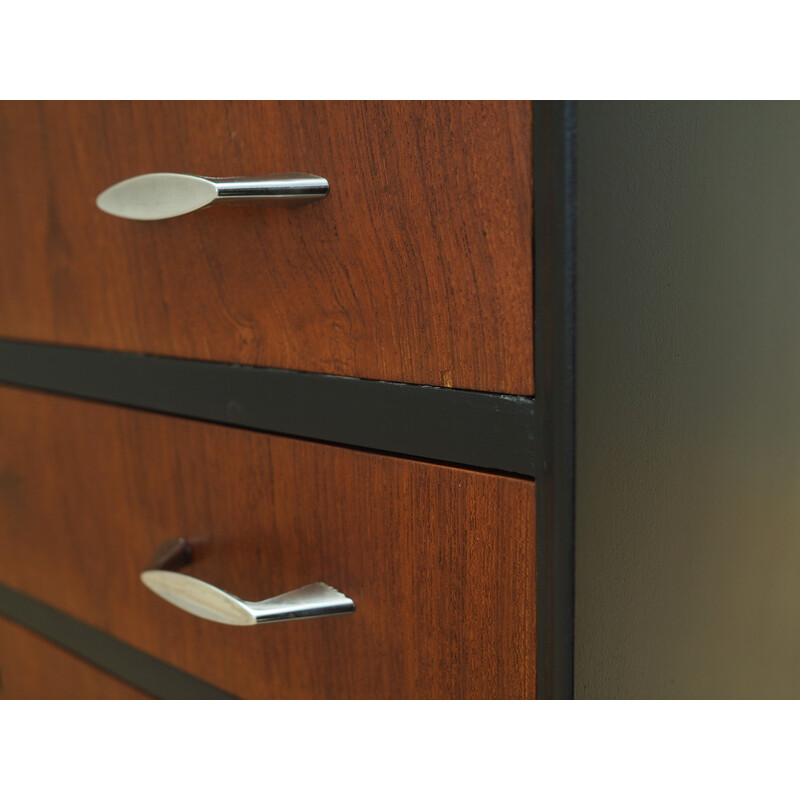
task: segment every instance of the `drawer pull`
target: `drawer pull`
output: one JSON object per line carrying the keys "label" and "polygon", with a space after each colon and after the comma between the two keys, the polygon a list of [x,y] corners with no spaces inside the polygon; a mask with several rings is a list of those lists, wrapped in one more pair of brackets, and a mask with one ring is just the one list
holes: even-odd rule
{"label": "drawer pull", "polygon": [[[167,569],[149,568],[140,574],[142,582],[152,591],[168,602],[198,617],[225,624],[241,626],[350,613],[355,611],[354,602],[336,589],[322,582],[313,583],[283,594],[258,602],[245,601],[217,587],[191,576]],[[173,544],[172,564],[178,566],[181,562],[173,557],[184,553],[183,564],[190,560],[190,550],[184,540],[176,540]],[[160,563],[167,565],[168,559],[162,558]]]}
{"label": "drawer pull", "polygon": [[129,178],[111,186],[97,197],[96,204],[103,211],[111,215],[134,220],[157,220],[175,217],[212,205],[225,203],[293,206],[323,198],[329,193],[329,182],[321,176],[298,173],[278,174],[254,177],[211,178],[179,173],[152,173]]}

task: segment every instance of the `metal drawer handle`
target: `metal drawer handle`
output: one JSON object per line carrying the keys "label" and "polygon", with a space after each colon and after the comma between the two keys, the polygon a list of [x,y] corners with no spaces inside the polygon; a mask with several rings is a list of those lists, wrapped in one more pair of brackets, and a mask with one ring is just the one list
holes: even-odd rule
{"label": "metal drawer handle", "polygon": [[154,565],[162,568],[149,568],[140,574],[141,579],[148,588],[165,600],[187,612],[204,619],[225,624],[241,626],[350,613],[356,611],[354,602],[336,589],[322,582],[307,585],[287,593],[258,602],[247,602],[221,589],[196,578],[174,571],[176,567],[185,565],[191,558],[191,548],[183,539],[167,542],[155,559]]}
{"label": "metal drawer handle", "polygon": [[210,178],[178,173],[150,173],[126,179],[106,189],[96,199],[97,206],[106,213],[127,219],[142,220],[157,220],[175,217],[212,205],[226,203],[292,206],[323,198],[329,193],[329,182],[321,176],[298,173],[278,174],[254,177]]}

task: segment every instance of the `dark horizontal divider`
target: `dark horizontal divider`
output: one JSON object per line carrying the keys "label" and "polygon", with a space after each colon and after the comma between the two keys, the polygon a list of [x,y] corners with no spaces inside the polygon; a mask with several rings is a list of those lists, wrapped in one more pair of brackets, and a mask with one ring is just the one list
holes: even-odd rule
{"label": "dark horizontal divider", "polygon": [[158,699],[230,700],[238,698],[161,661],[109,635],[24,594],[0,584],[0,614],[68,650],[87,661]]}
{"label": "dark horizontal divider", "polygon": [[0,382],[253,429],[526,476],[534,476],[534,401],[530,398],[300,372],[4,340],[0,340]]}

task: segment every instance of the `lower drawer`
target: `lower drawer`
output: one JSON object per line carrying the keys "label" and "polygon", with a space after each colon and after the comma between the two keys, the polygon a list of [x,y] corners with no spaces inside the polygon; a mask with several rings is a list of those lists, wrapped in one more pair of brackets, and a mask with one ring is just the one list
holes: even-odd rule
{"label": "lower drawer", "polygon": [[96,668],[72,654],[13,623],[0,618],[0,699],[37,699],[48,700],[71,699],[147,699],[146,695]]}
{"label": "lower drawer", "polygon": [[[530,481],[400,459],[10,388],[0,388],[0,581],[236,695],[253,698],[529,698],[535,691],[534,485]],[[199,619],[162,601],[141,583],[139,576],[163,540],[184,536],[192,543],[196,558],[184,571],[249,600],[259,600],[322,579],[355,600],[355,614],[239,628]]]}

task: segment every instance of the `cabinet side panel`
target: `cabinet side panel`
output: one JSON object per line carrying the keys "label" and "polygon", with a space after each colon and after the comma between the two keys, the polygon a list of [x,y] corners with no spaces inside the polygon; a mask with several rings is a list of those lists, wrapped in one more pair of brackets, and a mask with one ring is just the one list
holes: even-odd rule
{"label": "cabinet side panel", "polygon": [[800,415],[800,225],[800,103],[585,103],[578,106],[577,350],[576,693],[578,697],[691,698],[800,698]]}

